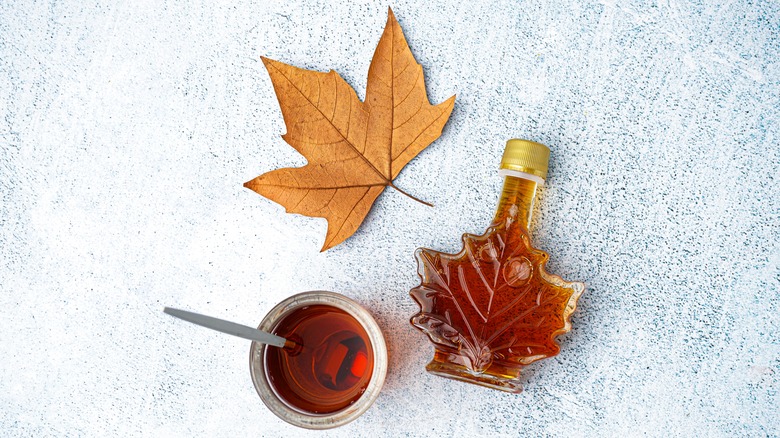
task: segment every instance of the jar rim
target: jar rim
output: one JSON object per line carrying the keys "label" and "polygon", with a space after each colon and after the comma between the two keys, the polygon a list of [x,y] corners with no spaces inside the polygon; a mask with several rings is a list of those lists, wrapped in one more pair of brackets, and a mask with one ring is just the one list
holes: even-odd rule
{"label": "jar rim", "polygon": [[266,345],[252,342],[250,349],[250,372],[255,389],[263,402],[273,413],[286,422],[299,427],[318,430],[334,428],[351,422],[364,413],[377,398],[385,380],[388,364],[388,357],[385,339],[377,322],[369,312],[355,301],[341,294],[325,291],[309,291],[294,295],[284,300],[274,307],[263,319],[257,329],[269,332],[280,320],[301,307],[312,305],[328,305],[341,309],[356,319],[365,330],[372,348],[374,357],[372,375],[364,392],[357,401],[344,409],[328,414],[307,414],[291,408],[278,397],[271,387],[267,379],[265,367],[265,357]]}

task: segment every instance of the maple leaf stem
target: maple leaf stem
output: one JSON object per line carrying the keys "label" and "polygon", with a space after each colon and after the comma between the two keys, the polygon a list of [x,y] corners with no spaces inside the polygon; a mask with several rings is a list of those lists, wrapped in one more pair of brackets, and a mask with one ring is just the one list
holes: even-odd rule
{"label": "maple leaf stem", "polygon": [[388,186],[400,192],[401,194],[405,195],[410,198],[427,206],[432,207],[433,207],[433,204],[424,201],[408,193],[396,186],[391,182],[390,183],[389,181]]}

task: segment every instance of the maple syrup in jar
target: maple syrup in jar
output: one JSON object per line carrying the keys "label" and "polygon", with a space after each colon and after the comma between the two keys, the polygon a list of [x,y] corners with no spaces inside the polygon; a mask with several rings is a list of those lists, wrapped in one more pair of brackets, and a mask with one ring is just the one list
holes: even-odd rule
{"label": "maple syrup in jar", "polygon": [[372,317],[355,302],[341,295],[329,292],[307,292],[287,299],[268,314],[259,328],[295,342],[295,349],[277,348],[253,343],[250,358],[250,366],[254,383],[262,399],[271,410],[283,419],[298,426],[315,429],[334,427],[350,421],[367,409],[376,397],[385,377],[387,362],[386,347],[380,331]]}
{"label": "maple syrup in jar", "polygon": [[421,284],[409,292],[421,310],[411,318],[411,323],[429,337],[435,348],[434,359],[425,367],[430,373],[514,393],[522,392],[520,377],[522,367],[535,361],[556,355],[561,349],[554,338],[570,330],[570,317],[584,288],[584,283],[566,281],[545,271],[548,254],[532,246],[529,233],[529,226],[537,188],[546,179],[549,151],[546,146],[531,141],[514,139],[508,141],[502,160],[500,174],[506,178],[494,220],[483,235],[463,234],[463,250],[454,255],[421,248],[416,253]]}
{"label": "maple syrup in jar", "polygon": [[268,348],[265,353],[266,375],[272,388],[279,398],[293,408],[312,414],[325,414],[335,412],[348,406],[361,397],[370,380],[373,363],[373,355],[367,333],[356,319],[341,309],[325,305],[312,305],[296,309],[279,321],[272,333],[295,342],[302,347],[293,350]]}

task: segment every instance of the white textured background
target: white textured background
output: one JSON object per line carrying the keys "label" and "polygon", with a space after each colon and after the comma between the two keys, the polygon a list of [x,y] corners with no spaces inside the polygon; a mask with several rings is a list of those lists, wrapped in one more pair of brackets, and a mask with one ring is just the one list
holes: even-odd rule
{"label": "white textured background", "polygon": [[[435,6],[398,0],[392,4],[415,54],[424,67],[430,98],[435,104],[457,93],[456,107],[442,137],[409,164],[396,184],[437,205],[431,210],[389,189],[378,200],[363,226],[344,244],[321,255],[325,221],[285,214],[282,208],[242,187],[242,183],[268,170],[306,162],[279,138],[285,129],[271,83],[258,58],[263,55],[305,68],[338,71],[363,98],[369,62],[386,20],[386,3],[305,1],[168,2],[4,1],[0,10],[0,434],[14,436],[316,436],[278,421],[259,401],[248,374],[248,342],[207,331],[163,315],[161,307],[168,304],[255,325],[276,302],[296,292],[314,289],[337,290],[360,301],[377,316],[389,341],[391,361],[387,384],[375,405],[358,421],[320,436],[634,435],[685,436],[780,435],[780,340],[780,5],[776,2],[593,2],[589,1],[449,2]],[[418,283],[413,251],[418,245],[455,252],[462,232],[481,232],[491,219],[501,182],[495,173],[506,138],[524,137],[550,145],[553,154],[548,184],[541,194],[534,221],[536,245],[551,253],[550,271],[588,284],[560,355],[527,368],[524,394],[509,395],[428,375],[423,371],[433,349],[406,321],[417,310],[407,291]]]}

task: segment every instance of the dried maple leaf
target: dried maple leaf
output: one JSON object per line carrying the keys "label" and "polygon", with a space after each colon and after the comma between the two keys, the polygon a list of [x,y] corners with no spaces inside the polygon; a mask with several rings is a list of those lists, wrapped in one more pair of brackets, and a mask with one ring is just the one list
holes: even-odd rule
{"label": "dried maple leaf", "polygon": [[271,59],[262,58],[274,86],[288,131],[282,138],[308,159],[305,167],[274,170],[245,183],[246,187],[284,206],[287,212],[325,218],[329,224],[322,251],[341,243],[355,232],[384,188],[390,186],[419,201],[396,187],[392,182],[403,167],[439,136],[453,108],[455,95],[439,105],[431,105],[427,97],[421,64],[416,63],[393,12],[389,10],[387,23],[371,62],[368,77],[365,103],[359,100],[354,90],[335,72],[322,73],[297,68]]}

